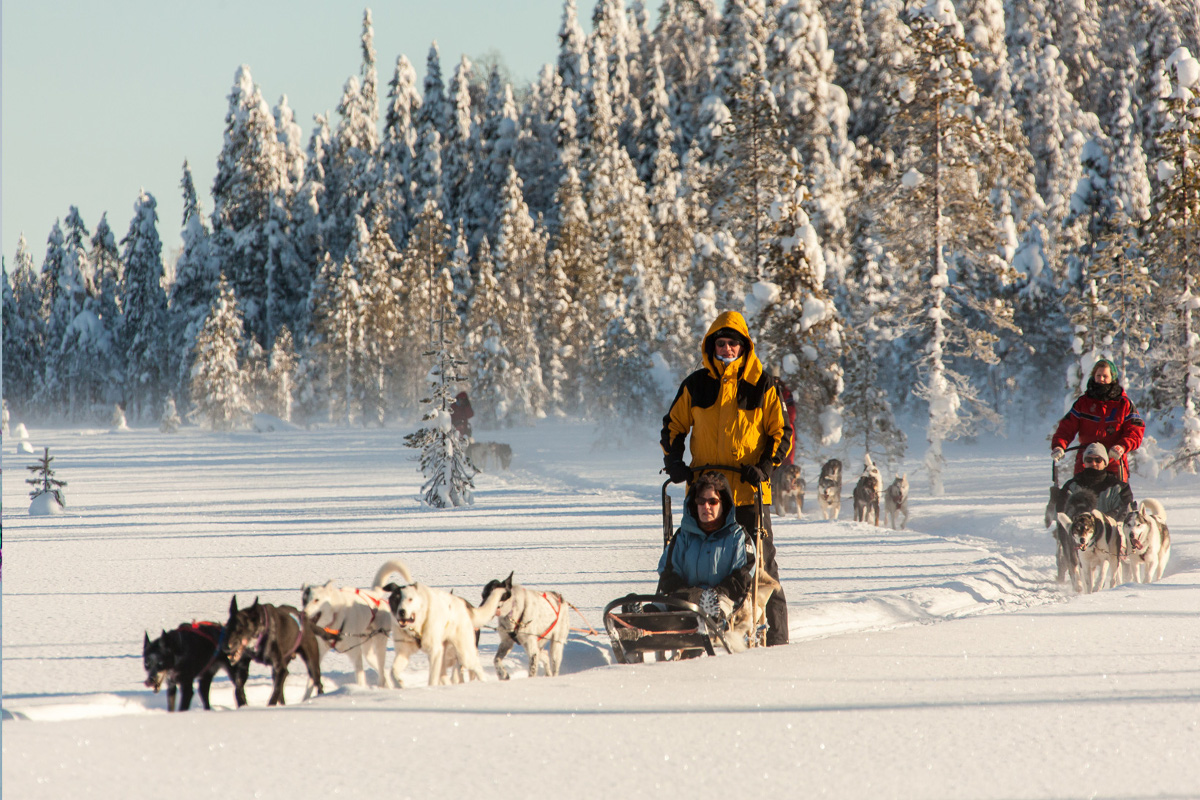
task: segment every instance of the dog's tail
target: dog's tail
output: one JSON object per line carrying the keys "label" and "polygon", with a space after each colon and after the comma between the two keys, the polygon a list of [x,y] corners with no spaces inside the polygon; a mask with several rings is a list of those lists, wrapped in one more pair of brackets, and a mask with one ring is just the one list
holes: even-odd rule
{"label": "dog's tail", "polygon": [[1160,521],[1165,522],[1166,516],[1165,510],[1161,502],[1156,499],[1148,498],[1140,502],[1142,506],[1150,515],[1157,517]]}
{"label": "dog's tail", "polygon": [[498,608],[508,590],[501,584],[492,589],[480,607],[475,607],[471,604],[467,603],[473,627],[478,630],[496,616]]}
{"label": "dog's tail", "polygon": [[372,587],[376,589],[382,589],[386,578],[394,572],[400,574],[406,584],[413,584],[414,582],[406,565],[402,562],[398,560],[389,560],[382,565],[377,572],[373,580]]}

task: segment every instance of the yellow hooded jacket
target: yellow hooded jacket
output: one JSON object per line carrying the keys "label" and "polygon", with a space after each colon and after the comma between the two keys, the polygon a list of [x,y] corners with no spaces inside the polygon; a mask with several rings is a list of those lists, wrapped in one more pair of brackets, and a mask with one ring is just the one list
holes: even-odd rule
{"label": "yellow hooded jacket", "polygon": [[[791,432],[775,382],[765,371],[757,355],[744,318],[738,312],[723,312],[711,325],[702,342],[703,368],[685,378],[664,420],[661,442],[666,462],[683,461],[685,441],[690,430],[691,466],[717,464],[742,466],[757,465],[768,473],[780,464],[791,446]],[[738,359],[727,365],[715,357],[715,333],[726,328],[737,331],[747,343]],[[741,480],[740,473],[724,471],[734,491],[735,505],[749,505],[755,502],[753,488]],[[771,504],[770,483],[763,482],[763,504]]]}

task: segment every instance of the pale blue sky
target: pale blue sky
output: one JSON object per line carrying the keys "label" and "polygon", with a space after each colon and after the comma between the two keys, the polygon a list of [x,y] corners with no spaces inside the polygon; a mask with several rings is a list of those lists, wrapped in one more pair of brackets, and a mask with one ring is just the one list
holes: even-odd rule
{"label": "pale blue sky", "polygon": [[[179,244],[182,162],[188,159],[206,212],[213,210],[209,192],[222,139],[227,100],[237,66],[245,62],[271,105],[285,93],[307,140],[315,113],[335,110],[347,77],[358,74],[361,57],[359,43],[364,2],[322,0],[2,0],[2,252],[11,269],[19,234],[23,231],[38,269],[44,259],[46,238],[55,219],[64,218],[73,203],[92,232],[104,211],[118,240],[126,234],[138,192],[143,187],[157,198],[164,257]],[[463,53],[472,59],[497,50],[516,79],[530,82],[556,55],[563,0],[388,0],[371,4],[382,96],[399,54],[406,53],[422,80],[430,42],[437,40],[447,78]],[[580,20],[587,31],[595,0],[578,0]]]}

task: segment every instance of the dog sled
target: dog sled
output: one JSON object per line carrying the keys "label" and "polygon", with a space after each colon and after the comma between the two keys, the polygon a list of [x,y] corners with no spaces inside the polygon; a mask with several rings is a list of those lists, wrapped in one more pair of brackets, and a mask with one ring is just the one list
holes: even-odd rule
{"label": "dog sled", "polygon": [[[653,654],[656,660],[664,660],[667,653],[674,652],[681,658],[703,655],[716,655],[719,650],[729,654],[744,649],[729,641],[725,622],[698,603],[673,595],[632,593],[611,601],[604,610],[604,622],[617,664],[643,663],[647,653]],[[668,478],[662,485],[663,548],[668,547],[675,532]],[[763,514],[761,489],[757,486],[755,490],[758,524],[756,554],[762,553],[761,537]],[[754,627],[749,638],[749,647],[764,643],[765,627]],[[739,472],[740,468],[721,465],[706,465],[692,469],[697,474],[710,469]],[[753,591],[753,605],[759,608],[757,579]],[[761,556],[755,574],[762,568]]]}

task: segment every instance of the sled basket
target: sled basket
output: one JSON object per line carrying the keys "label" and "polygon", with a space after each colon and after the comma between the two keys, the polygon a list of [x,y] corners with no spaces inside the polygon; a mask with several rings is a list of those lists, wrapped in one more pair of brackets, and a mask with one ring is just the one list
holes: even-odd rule
{"label": "sled basket", "polygon": [[[732,652],[725,640],[722,627],[695,604],[678,598],[664,595],[629,594],[608,604],[604,612],[604,623],[609,635],[615,659],[619,663],[642,663],[646,652],[701,650],[708,655],[716,655],[715,645],[719,645],[726,653]],[[643,610],[647,604],[653,604],[653,610]]]}

